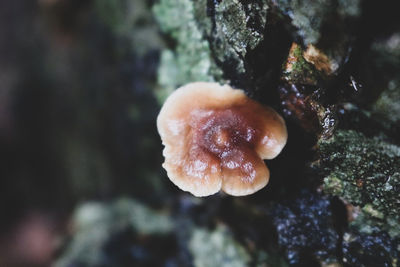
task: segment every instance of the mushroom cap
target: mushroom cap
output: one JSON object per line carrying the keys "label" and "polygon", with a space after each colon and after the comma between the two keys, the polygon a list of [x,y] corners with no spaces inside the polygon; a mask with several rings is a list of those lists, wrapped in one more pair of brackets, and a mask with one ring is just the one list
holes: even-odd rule
{"label": "mushroom cap", "polygon": [[189,192],[196,196],[206,196],[214,194],[221,190],[231,195],[238,196],[251,194],[261,189],[268,183],[270,172],[262,159],[274,159],[281,151],[287,142],[287,132],[284,119],[271,108],[263,106],[247,97],[242,90],[234,89],[227,85],[222,86],[216,83],[195,82],[176,89],[166,100],[157,119],[157,127],[165,148],[163,152],[165,159],[163,165],[170,180],[181,189]]}

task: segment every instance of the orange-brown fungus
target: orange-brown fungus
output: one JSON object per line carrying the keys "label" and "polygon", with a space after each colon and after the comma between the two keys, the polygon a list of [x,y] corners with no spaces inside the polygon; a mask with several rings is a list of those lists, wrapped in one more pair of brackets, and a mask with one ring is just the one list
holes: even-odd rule
{"label": "orange-brown fungus", "polygon": [[170,95],[164,104],[157,119],[157,127],[165,147],[164,151],[165,161],[163,165],[171,181],[184,191],[188,191],[197,196],[207,196],[222,190],[228,194],[237,196],[251,194],[261,189],[269,182],[269,170],[262,159],[272,159],[278,155],[286,143],[287,137],[286,127],[282,118],[272,109],[261,105],[247,97],[243,91],[234,89],[226,85],[222,86],[216,83],[208,83],[198,82],[189,84],[178,89]]}

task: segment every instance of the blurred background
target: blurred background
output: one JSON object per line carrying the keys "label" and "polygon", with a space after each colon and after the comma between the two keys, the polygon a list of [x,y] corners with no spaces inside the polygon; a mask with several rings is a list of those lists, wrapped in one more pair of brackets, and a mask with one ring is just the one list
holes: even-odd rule
{"label": "blurred background", "polygon": [[[0,0],[0,267],[21,267],[198,266],[398,266],[400,251],[399,199],[400,119],[400,27],[394,1],[376,6],[374,1],[331,0],[327,1],[267,0],[263,1],[117,0]],[[196,80],[215,81],[246,89],[248,94],[262,103],[271,105],[286,118],[290,140],[281,155],[268,163],[272,175],[268,187],[251,196],[236,198],[220,194],[205,198],[197,198],[179,190],[170,182],[161,166],[163,149],[156,127],[156,117],[166,96],[179,85]],[[316,46],[316,60],[304,60],[310,44]],[[343,131],[334,139],[329,139],[337,128]],[[352,170],[361,162],[374,163]],[[316,152],[316,142],[324,148]],[[321,169],[315,166],[327,162]]]}
{"label": "blurred background", "polygon": [[159,59],[159,50],[163,45],[150,10],[152,2],[134,1],[40,0],[36,1],[0,1],[0,201],[1,205],[0,236],[0,266],[47,266],[54,261],[67,233],[71,231],[70,218],[77,205],[89,201],[100,201],[104,203],[123,196],[135,197],[156,208],[167,204],[169,199],[165,192],[174,187],[161,174],[161,143],[156,130],[155,119],[160,107],[151,90],[156,86],[156,72]]}

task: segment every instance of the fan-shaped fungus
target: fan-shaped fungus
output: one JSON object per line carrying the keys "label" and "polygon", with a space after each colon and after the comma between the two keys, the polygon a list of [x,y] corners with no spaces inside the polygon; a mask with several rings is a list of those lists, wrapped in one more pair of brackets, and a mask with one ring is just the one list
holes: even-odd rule
{"label": "fan-shaped fungus", "polygon": [[269,182],[269,171],[262,159],[271,159],[277,156],[286,144],[287,132],[284,120],[273,109],[263,106],[247,97],[243,91],[232,88],[226,85],[222,86],[216,83],[197,82],[188,84],[174,91],[168,98],[164,104],[157,119],[157,126],[165,148],[163,152],[165,159],[164,166],[171,181],[181,189],[189,192],[196,196],[208,196],[222,190],[231,195],[238,196],[251,194],[261,189]]}

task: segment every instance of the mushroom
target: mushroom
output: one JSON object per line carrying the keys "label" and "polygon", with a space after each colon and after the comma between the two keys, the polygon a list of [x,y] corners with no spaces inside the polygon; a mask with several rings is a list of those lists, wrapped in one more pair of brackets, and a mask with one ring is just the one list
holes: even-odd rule
{"label": "mushroom", "polygon": [[263,106],[247,97],[242,90],[234,89],[227,85],[222,86],[216,83],[197,82],[188,84],[173,92],[166,100],[157,119],[157,127],[165,148],[163,152],[165,159],[163,165],[170,180],[181,189],[189,192],[196,196],[206,196],[214,194],[221,190],[230,195],[237,196],[249,195],[263,188],[268,183],[270,172],[262,159],[272,159],[280,153],[287,141],[287,132],[284,120],[271,108]]}

